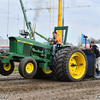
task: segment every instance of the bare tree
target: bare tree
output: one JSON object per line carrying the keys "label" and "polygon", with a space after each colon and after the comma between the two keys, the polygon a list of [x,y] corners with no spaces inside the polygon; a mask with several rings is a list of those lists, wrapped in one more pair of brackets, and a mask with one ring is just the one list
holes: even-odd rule
{"label": "bare tree", "polygon": [[77,40],[77,44],[78,42],[77,47],[80,48],[82,46],[81,39],[80,35]]}
{"label": "bare tree", "polygon": [[74,45],[72,43],[68,43],[67,41],[66,45],[69,46],[73,47]]}
{"label": "bare tree", "polygon": [[100,43],[100,39],[96,39],[91,37],[91,38],[88,39],[89,43],[92,41],[94,41],[96,43]]}

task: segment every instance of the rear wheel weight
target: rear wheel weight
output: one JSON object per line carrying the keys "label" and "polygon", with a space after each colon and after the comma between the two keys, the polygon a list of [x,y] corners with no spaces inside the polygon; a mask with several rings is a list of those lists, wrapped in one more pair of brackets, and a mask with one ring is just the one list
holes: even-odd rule
{"label": "rear wheel weight", "polygon": [[42,67],[42,71],[46,74],[49,74],[53,72],[49,69],[43,69]]}
{"label": "rear wheel weight", "polygon": [[38,65],[38,69],[35,76],[32,78],[41,79],[49,79],[53,77],[53,73],[50,69],[48,70],[44,70],[46,69],[39,68],[39,67]]}
{"label": "rear wheel weight", "polygon": [[52,69],[56,78],[58,79],[56,80],[63,81],[80,81],[85,77],[87,70],[87,65],[88,67],[87,63],[87,59],[85,55],[82,51],[75,47],[76,48],[68,48],[62,49],[57,52],[54,57],[54,60]]}
{"label": "rear wheel weight", "polygon": [[27,58],[23,58],[20,63],[19,66],[19,72],[21,76],[28,79],[33,78],[34,74],[35,75],[37,71],[37,64],[36,62],[33,58],[29,57],[25,57]]}

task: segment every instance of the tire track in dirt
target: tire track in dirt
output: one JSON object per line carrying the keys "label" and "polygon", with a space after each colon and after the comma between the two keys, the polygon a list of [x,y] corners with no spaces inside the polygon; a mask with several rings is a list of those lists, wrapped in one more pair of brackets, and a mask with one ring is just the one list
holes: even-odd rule
{"label": "tire track in dirt", "polygon": [[8,76],[1,76],[0,74],[0,95],[3,94],[7,94],[9,97],[5,100],[12,100],[13,97],[14,99],[15,100],[58,100],[82,100],[96,100],[96,95],[100,94],[100,80],[98,80],[94,78],[87,78],[80,82],[59,82],[52,79],[46,79],[48,80],[40,79],[25,79],[20,76],[19,73],[14,73]]}

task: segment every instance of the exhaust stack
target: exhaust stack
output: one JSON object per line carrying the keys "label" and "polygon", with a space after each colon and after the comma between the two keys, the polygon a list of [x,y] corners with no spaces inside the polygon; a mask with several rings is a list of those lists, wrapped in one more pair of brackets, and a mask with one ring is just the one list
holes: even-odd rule
{"label": "exhaust stack", "polygon": [[32,39],[34,39],[34,35],[36,26],[34,23],[32,33]]}

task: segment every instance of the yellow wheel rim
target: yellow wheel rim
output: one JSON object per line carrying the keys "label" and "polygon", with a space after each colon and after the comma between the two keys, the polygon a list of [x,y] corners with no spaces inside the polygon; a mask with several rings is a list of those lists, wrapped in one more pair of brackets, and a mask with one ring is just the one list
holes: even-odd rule
{"label": "yellow wheel rim", "polygon": [[5,63],[3,64],[3,68],[5,71],[9,71],[11,68],[11,63],[7,64],[9,63]]}
{"label": "yellow wheel rim", "polygon": [[42,69],[45,74],[49,74],[53,72],[49,69],[43,69],[42,67]]}
{"label": "yellow wheel rim", "polygon": [[32,63],[28,63],[26,66],[26,72],[28,73],[32,73],[34,69],[34,65]]}
{"label": "yellow wheel rim", "polygon": [[71,76],[75,79],[80,79],[84,74],[86,70],[86,62],[85,58],[83,54],[79,52],[75,52],[71,57],[69,61],[69,71]]}

